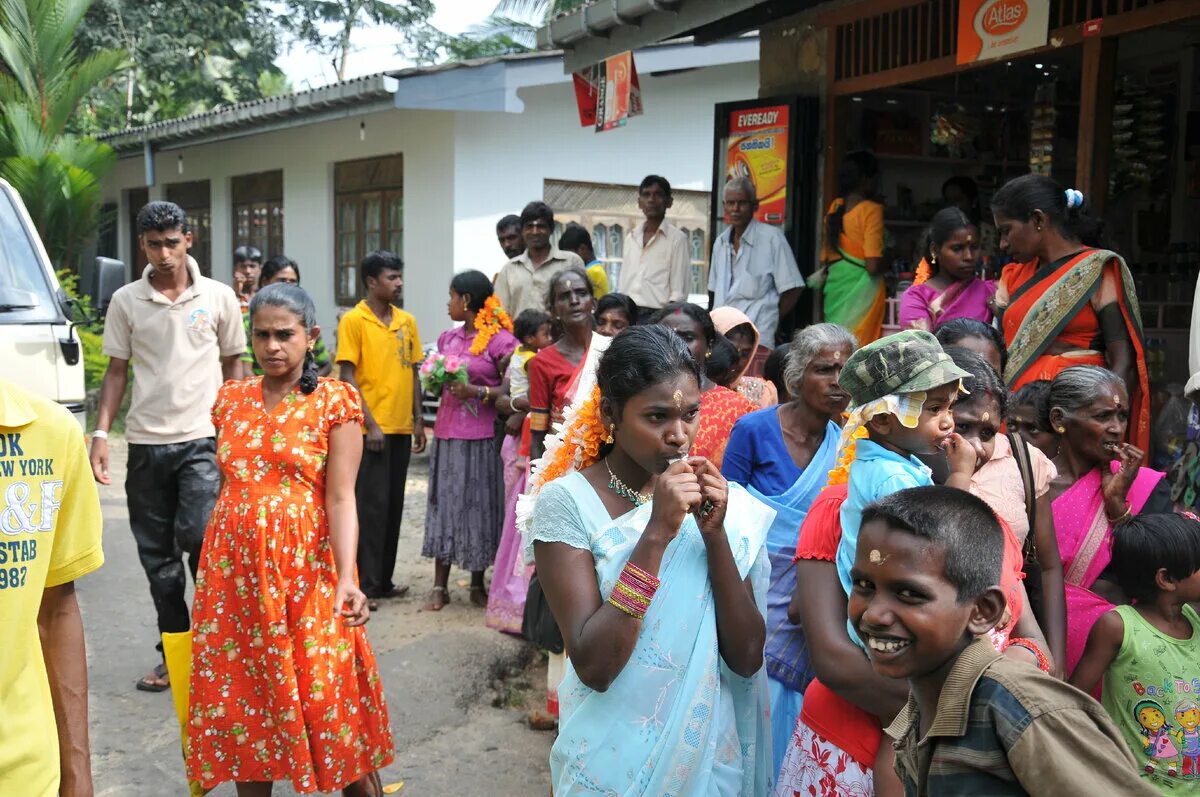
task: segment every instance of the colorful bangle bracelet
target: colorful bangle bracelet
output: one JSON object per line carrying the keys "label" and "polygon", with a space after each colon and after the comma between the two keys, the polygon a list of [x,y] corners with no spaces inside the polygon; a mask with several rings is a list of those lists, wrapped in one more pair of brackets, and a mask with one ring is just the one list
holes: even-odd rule
{"label": "colorful bangle bracelet", "polygon": [[1047,657],[1038,644],[1033,639],[1021,637],[1009,639],[1007,647],[1018,646],[1030,651],[1036,657],[1039,669],[1046,673],[1050,672],[1050,663]]}

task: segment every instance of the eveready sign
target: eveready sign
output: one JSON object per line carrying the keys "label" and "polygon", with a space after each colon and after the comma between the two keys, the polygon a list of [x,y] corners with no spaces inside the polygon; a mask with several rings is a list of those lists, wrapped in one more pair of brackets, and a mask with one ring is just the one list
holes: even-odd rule
{"label": "eveready sign", "polygon": [[1046,44],[1048,33],[1049,2],[1045,0],[960,0],[957,63],[964,64],[1008,56]]}
{"label": "eveready sign", "polygon": [[757,127],[776,124],[780,116],[780,112],[776,110],[774,111],[765,111],[742,113],[737,115],[736,120],[736,126],[738,130],[753,127]]}

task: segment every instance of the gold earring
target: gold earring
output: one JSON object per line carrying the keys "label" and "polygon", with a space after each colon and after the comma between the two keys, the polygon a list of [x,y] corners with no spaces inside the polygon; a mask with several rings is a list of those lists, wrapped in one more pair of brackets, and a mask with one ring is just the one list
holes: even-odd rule
{"label": "gold earring", "polygon": [[1061,434],[1065,433],[1065,427],[1063,426],[1059,426],[1055,428],[1057,433]]}
{"label": "gold earring", "polygon": [[615,429],[615,423],[608,428],[608,432],[604,442],[607,444],[611,444],[614,442],[614,438],[613,433]]}

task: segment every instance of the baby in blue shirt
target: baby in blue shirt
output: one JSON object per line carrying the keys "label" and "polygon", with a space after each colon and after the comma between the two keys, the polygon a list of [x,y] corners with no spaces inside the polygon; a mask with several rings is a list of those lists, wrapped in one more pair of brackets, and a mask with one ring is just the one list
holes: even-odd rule
{"label": "baby in blue shirt", "polygon": [[[840,450],[856,445],[848,478],[848,496],[840,511],[842,534],[835,562],[840,582],[848,596],[851,588],[850,570],[853,566],[862,514],[868,504],[903,489],[932,485],[931,471],[917,456],[945,452],[951,466],[947,486],[968,490],[977,459],[976,451],[955,430],[952,406],[961,388],[961,379],[971,375],[954,364],[933,335],[925,331],[907,330],[881,339],[859,349],[847,361],[838,382],[851,395],[850,409],[842,434]],[[848,620],[849,637],[861,647],[863,643]]]}

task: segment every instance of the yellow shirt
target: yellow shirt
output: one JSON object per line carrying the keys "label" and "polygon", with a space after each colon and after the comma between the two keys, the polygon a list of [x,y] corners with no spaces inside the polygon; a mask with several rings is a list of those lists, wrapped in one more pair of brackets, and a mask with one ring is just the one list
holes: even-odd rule
{"label": "yellow shirt", "polygon": [[414,430],[413,405],[413,368],[420,363],[423,355],[415,317],[392,305],[391,325],[386,326],[378,319],[364,300],[343,316],[338,326],[337,361],[355,365],[355,378],[362,393],[362,397],[383,434],[412,434]]}
{"label": "yellow shirt", "polygon": [[594,299],[599,299],[610,292],[607,274],[603,262],[597,260],[590,264],[585,269],[592,287]]}
{"label": "yellow shirt", "polygon": [[37,623],[44,588],[70,583],[103,564],[101,508],[81,429],[64,407],[0,380],[0,638],[5,641],[0,666],[0,795],[52,796],[59,793],[59,752],[57,728]]}

